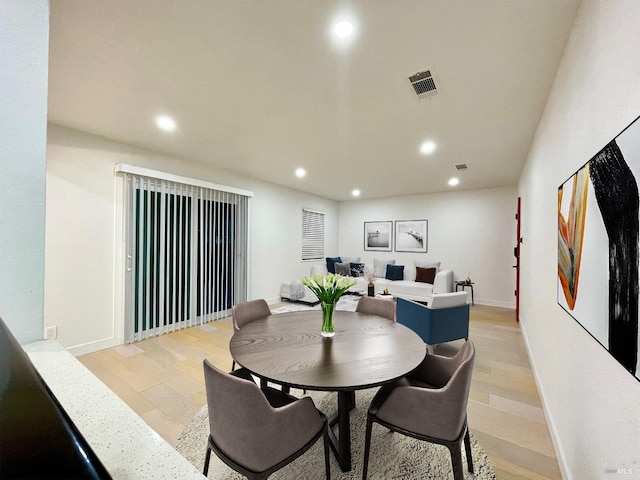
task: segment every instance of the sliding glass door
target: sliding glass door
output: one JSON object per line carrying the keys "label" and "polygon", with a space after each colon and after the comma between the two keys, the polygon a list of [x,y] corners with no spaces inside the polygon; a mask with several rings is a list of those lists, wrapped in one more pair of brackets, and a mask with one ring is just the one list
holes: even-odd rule
{"label": "sliding glass door", "polygon": [[197,325],[228,316],[233,305],[246,300],[247,282],[248,215],[248,196],[137,175],[126,174],[126,232],[127,264],[125,306],[125,341],[130,342],[182,328]]}

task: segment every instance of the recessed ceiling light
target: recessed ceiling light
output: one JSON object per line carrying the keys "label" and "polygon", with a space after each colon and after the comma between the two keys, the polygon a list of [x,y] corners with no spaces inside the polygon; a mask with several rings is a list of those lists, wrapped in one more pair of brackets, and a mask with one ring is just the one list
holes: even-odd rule
{"label": "recessed ceiling light", "polygon": [[354,189],[352,192],[352,196],[357,197],[359,196],[361,192],[360,191],[359,189]]}
{"label": "recessed ceiling light", "polygon": [[448,185],[453,186],[455,186],[459,184],[459,179],[455,177],[453,177],[448,181]]}
{"label": "recessed ceiling light", "polygon": [[158,128],[162,130],[167,132],[171,132],[175,131],[176,127],[176,123],[174,119],[169,116],[165,115],[157,116],[155,121]]}
{"label": "recessed ceiling light", "polygon": [[432,153],[436,150],[436,145],[433,141],[429,140],[424,142],[420,145],[420,152],[425,155],[428,155]]}
{"label": "recessed ceiling light", "polygon": [[353,35],[355,29],[353,23],[347,20],[343,20],[339,22],[334,26],[334,31],[335,35],[339,38],[347,38]]}
{"label": "recessed ceiling light", "polygon": [[295,172],[295,175],[299,178],[303,178],[306,174],[307,173],[305,169],[301,168],[297,168]]}

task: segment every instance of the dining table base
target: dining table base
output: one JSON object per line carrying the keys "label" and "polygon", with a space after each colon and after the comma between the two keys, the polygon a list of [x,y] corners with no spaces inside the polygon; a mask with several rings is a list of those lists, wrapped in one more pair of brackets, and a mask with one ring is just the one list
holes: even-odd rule
{"label": "dining table base", "polygon": [[[355,408],[355,391],[338,391],[338,411],[331,415],[328,420],[329,430],[328,434],[330,442],[330,446],[343,473],[352,470],[350,427],[350,418],[349,420],[350,411]],[[337,437],[332,427],[338,423],[339,433]]]}

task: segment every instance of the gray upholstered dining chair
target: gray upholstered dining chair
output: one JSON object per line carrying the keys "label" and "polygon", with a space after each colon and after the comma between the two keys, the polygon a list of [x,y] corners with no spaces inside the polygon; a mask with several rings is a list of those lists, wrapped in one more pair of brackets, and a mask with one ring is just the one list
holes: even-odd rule
{"label": "gray upholstered dining chair", "polygon": [[[269,316],[271,312],[267,303],[264,299],[258,299],[237,304],[232,307],[232,317],[234,332],[236,332],[245,325],[255,320]],[[235,360],[232,363],[232,370],[235,370],[236,365]]]}
{"label": "gray upholstered dining chair", "polygon": [[422,363],[406,377],[381,388],[373,399],[368,412],[366,429],[363,474],[363,480],[367,477],[372,428],[374,421],[393,431],[421,440],[446,446],[450,451],[454,476],[454,480],[463,480],[464,476],[462,462],[461,448],[464,440],[468,470],[473,473],[473,466],[466,412],[475,352],[474,344],[470,341],[466,341],[454,357],[427,355]]}
{"label": "gray upholstered dining chair", "polygon": [[299,399],[270,387],[261,390],[251,379],[249,372],[242,368],[227,374],[204,359],[204,371],[210,428],[203,472],[207,476],[212,450],[227,465],[250,479],[265,479],[274,472],[287,465],[305,452],[322,436],[324,441],[325,472],[326,478],[330,478],[328,427],[326,416],[317,410],[311,398],[307,397]]}
{"label": "gray upholstered dining chair", "polygon": [[395,320],[396,306],[394,301],[375,297],[364,296],[360,298],[356,307],[356,312],[377,315],[393,321]]}
{"label": "gray upholstered dining chair", "polygon": [[[272,313],[267,303],[264,299],[258,299],[237,304],[232,307],[232,317],[234,332],[236,332],[244,326],[254,321],[271,315]],[[265,388],[267,385],[267,381],[263,379],[260,379],[261,388]],[[282,390],[288,393],[291,389],[287,386],[283,386]],[[233,359],[232,366],[232,371],[234,371],[236,367],[236,363]]]}

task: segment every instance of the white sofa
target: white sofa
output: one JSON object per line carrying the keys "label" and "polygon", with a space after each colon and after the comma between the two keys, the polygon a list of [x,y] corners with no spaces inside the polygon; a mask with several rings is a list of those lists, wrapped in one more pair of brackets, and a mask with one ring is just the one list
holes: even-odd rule
{"label": "white sofa", "polygon": [[[417,282],[412,279],[408,279],[409,276],[405,270],[404,280],[389,280],[385,278],[375,278],[374,282],[376,294],[383,293],[385,289],[392,295],[415,301],[430,303],[433,294],[453,292],[453,270],[439,270],[436,275],[433,284]],[[352,293],[367,294],[368,282],[365,276],[349,277],[357,282],[349,291]],[[328,273],[326,265],[321,264],[311,266],[311,274]]]}
{"label": "white sofa", "polygon": [[280,296],[282,300],[288,300],[294,302],[302,303],[314,306],[318,304],[319,300],[313,291],[309,287],[303,286],[299,280],[289,283],[281,284]]}

